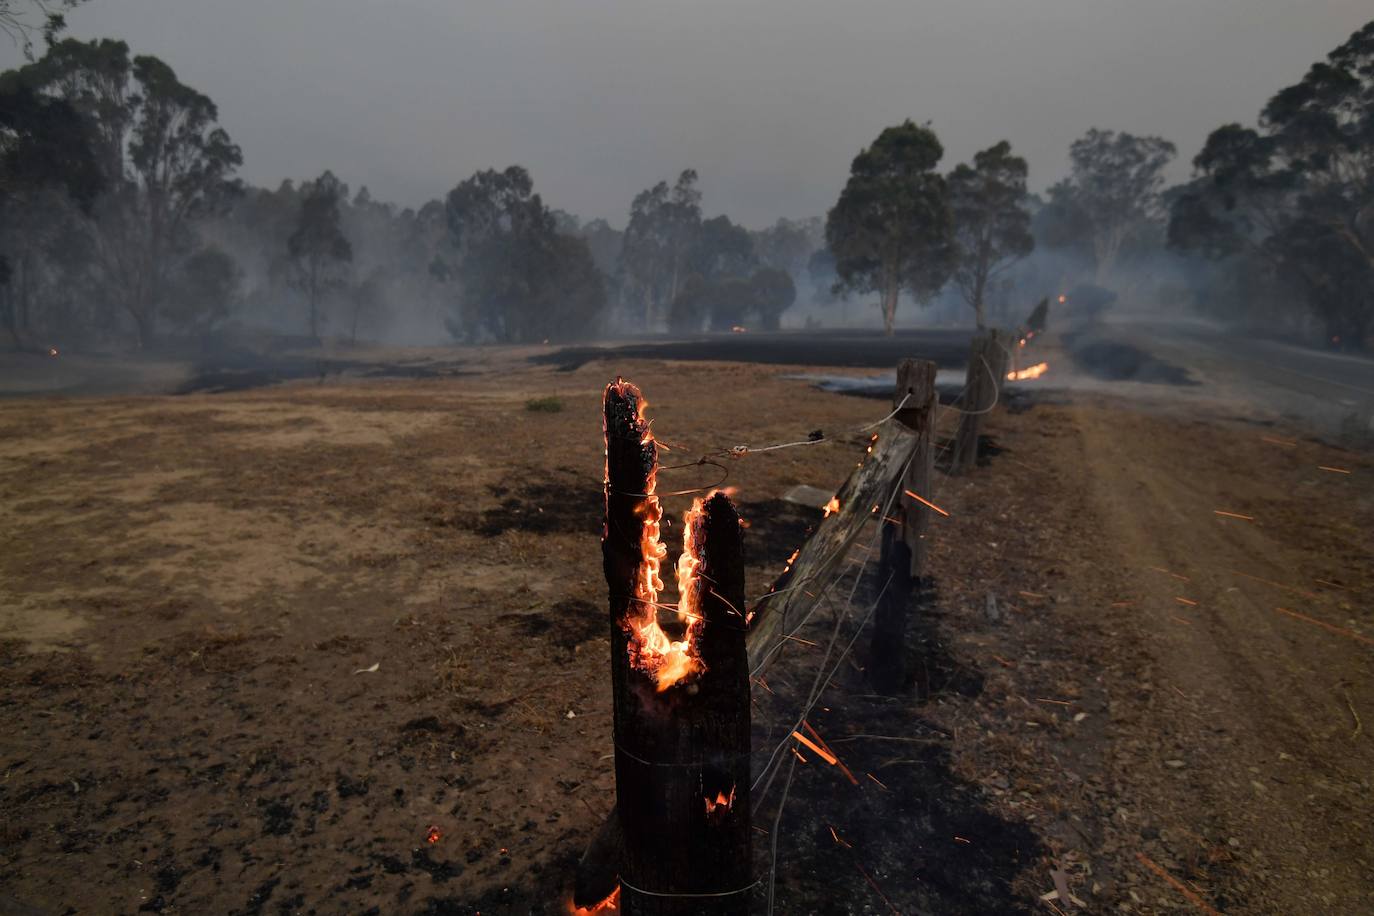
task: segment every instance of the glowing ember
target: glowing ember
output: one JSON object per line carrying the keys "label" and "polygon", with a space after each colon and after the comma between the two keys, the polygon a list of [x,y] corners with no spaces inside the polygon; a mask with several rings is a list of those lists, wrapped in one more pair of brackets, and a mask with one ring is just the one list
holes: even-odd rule
{"label": "glowing ember", "polygon": [[443,834],[439,827],[432,825],[427,829],[426,842],[432,845],[437,843],[442,838]]}
{"label": "glowing ember", "polygon": [[708,820],[713,823],[718,822],[733,806],[736,795],[736,790],[733,785],[728,795],[723,792],[718,792],[714,800],[708,797],[704,799],[705,805],[705,810]]}
{"label": "glowing ember", "polygon": [[657,461],[657,444],[644,413],[648,403],[631,383],[619,378],[611,387],[621,397],[635,400],[637,407],[636,431],[652,462],[646,483],[645,497],[640,509],[641,525],[641,560],[636,578],[634,600],[624,626],[628,635],[631,665],[651,676],[660,692],[695,676],[705,669],[696,652],[702,619],[697,609],[701,584],[694,581],[702,530],[702,499],[698,498],[685,516],[684,551],[677,568],[681,600],[677,609],[678,619],[686,625],[683,640],[673,640],[658,622],[658,597],[663,588],[661,565],[668,551],[661,541],[662,506],[656,493]]}
{"label": "glowing ember", "polygon": [[792,736],[832,766],[837,763],[837,758],[832,754],[828,752],[815,743],[810,739],[798,732],[794,730]]}
{"label": "glowing ember", "polygon": [[1062,294],[1058,296],[1058,301],[1061,305],[1067,301],[1067,296]]}
{"label": "glowing ember", "polygon": [[906,495],[916,500],[945,517],[950,517],[949,513],[938,506],[915,493],[914,491],[908,489],[904,491]]}
{"label": "glowing ember", "polygon": [[621,888],[617,885],[610,895],[600,902],[588,907],[576,907],[569,903],[568,912],[573,916],[598,916],[602,914],[619,912],[620,892]]}
{"label": "glowing ember", "polygon": [[1049,366],[1045,361],[1025,369],[1008,372],[1006,378],[1010,381],[1019,381],[1039,378],[1048,371]]}
{"label": "glowing ember", "polygon": [[829,502],[825,505],[823,517],[827,517],[833,513],[838,511],[840,507],[838,496],[832,496]]}
{"label": "glowing ember", "polygon": [[59,354],[58,349],[54,347],[50,347],[47,352],[48,356],[52,358],[56,358]]}

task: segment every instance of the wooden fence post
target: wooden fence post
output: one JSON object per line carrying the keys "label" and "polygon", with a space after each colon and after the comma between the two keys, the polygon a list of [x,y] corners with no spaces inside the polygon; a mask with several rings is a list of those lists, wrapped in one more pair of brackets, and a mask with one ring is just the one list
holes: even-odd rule
{"label": "wooden fence post", "polygon": [[934,449],[934,426],[939,397],[935,387],[936,364],[930,361],[909,359],[899,362],[893,400],[897,420],[917,433],[913,455],[897,485],[903,490],[894,504],[894,515],[884,519],[879,569],[880,587],[884,589],[875,614],[869,665],[870,680],[880,693],[897,693],[905,683],[905,634],[913,583],[924,576],[927,551],[925,536],[929,522],[930,508],[911,494],[928,497],[932,489]]}
{"label": "wooden fence post", "polygon": [[931,508],[909,494],[914,493],[926,499],[930,498],[934,473],[935,429],[938,395],[935,387],[936,365],[933,361],[909,359],[899,362],[893,407],[897,407],[905,399],[905,406],[896,414],[896,419],[918,434],[915,453],[901,482],[903,492],[896,504],[902,524],[901,538],[910,552],[909,575],[914,578],[923,577],[927,552],[925,536],[929,523]]}
{"label": "wooden fence post", "polygon": [[1010,355],[1010,335],[994,328],[978,332],[973,338],[966,381],[966,392],[959,409],[963,411],[957,434],[952,464],[955,473],[966,473],[975,467],[979,449],[979,437],[983,416],[996,403],[1004,384]]}
{"label": "wooden fence post", "polygon": [[698,501],[687,521],[689,550],[696,561],[681,601],[701,624],[683,635],[678,658],[699,661],[699,667],[676,680],[643,663],[650,650],[634,640],[635,624],[657,616],[651,579],[658,557],[646,568],[647,555],[654,552],[660,508],[654,494],[658,449],[643,417],[639,390],[619,380],[607,388],[604,406],[607,466],[603,560],[610,598],[612,671],[617,809],[623,841],[620,864],[621,912],[630,916],[747,916],[752,878],[750,807],[750,718],[749,669],[745,643],[743,554],[738,513],[723,492]]}

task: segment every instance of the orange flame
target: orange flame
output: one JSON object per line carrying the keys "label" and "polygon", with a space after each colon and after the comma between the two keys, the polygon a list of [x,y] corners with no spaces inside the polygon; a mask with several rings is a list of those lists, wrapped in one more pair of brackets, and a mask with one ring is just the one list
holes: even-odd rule
{"label": "orange flame", "polygon": [[602,914],[619,912],[620,893],[621,889],[619,885],[603,900],[588,907],[577,907],[569,901],[568,911],[571,916],[598,916]]}
{"label": "orange flame", "polygon": [[728,795],[722,791],[717,793],[715,800],[708,797],[704,798],[706,814],[709,820],[718,820],[733,807],[736,795],[736,787],[732,786]]}
{"label": "orange flame", "polygon": [[1045,374],[1049,368],[1048,363],[1042,362],[1024,369],[1008,372],[1006,378],[1010,381],[1018,381],[1038,378]]}
{"label": "orange flame", "polygon": [[827,517],[840,509],[840,503],[837,495],[831,498],[824,508],[824,513],[823,517]]}
{"label": "orange flame", "polygon": [[641,506],[641,556],[630,617],[625,621],[631,665],[651,676],[661,692],[698,674],[705,669],[696,651],[702,620],[698,610],[700,588],[694,580],[698,557],[703,499],[697,498],[685,517],[684,551],[678,563],[677,570],[681,600],[676,614],[686,627],[683,640],[673,640],[658,621],[658,595],[664,588],[660,570],[668,550],[661,540],[662,506],[656,493],[657,447],[649,422],[644,415],[648,403],[630,383],[617,379],[620,395],[633,394],[638,400],[636,428],[641,432],[641,445],[653,448],[654,460],[646,481],[645,498]]}
{"label": "orange flame", "polygon": [[426,838],[426,842],[429,844],[435,844],[442,838],[443,834],[439,827],[435,826],[430,826],[427,831]]}

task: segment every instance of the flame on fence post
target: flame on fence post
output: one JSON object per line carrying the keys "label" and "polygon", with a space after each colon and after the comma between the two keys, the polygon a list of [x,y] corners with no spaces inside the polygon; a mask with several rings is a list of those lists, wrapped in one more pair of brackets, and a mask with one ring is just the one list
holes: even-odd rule
{"label": "flame on fence post", "polygon": [[[749,789],[750,712],[748,660],[745,647],[744,581],[740,518],[728,496],[719,490],[696,500],[684,518],[684,551],[676,566],[680,598],[677,607],[661,604],[661,568],[668,551],[661,541],[662,506],[656,493],[658,451],[638,388],[619,378],[606,388],[604,403],[606,461],[603,563],[609,590],[617,813],[624,840],[619,846],[620,909],[625,914],[742,916],[747,914],[752,871]],[[577,901],[602,898],[610,889],[577,887]]]}

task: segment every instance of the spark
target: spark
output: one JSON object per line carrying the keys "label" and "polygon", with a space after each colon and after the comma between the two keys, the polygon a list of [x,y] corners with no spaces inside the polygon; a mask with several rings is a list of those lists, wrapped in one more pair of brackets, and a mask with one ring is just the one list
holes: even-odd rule
{"label": "spark", "polygon": [[1262,441],[1284,446],[1289,447],[1294,447],[1298,444],[1296,441],[1292,441],[1266,436],[1261,437]]}
{"label": "spark", "polygon": [[1135,603],[1132,601],[1123,601],[1119,602],[1111,603],[1110,607],[1116,608],[1119,607],[1128,607],[1133,605]]}
{"label": "spark", "polygon": [[895,916],[901,916],[901,914],[857,861],[855,861],[855,866],[868,883],[889,908]]}
{"label": "spark", "polygon": [[791,734],[796,739],[831,765],[837,764],[838,760],[834,755],[826,751],[804,735],[794,730]]}
{"label": "spark", "polygon": [[819,644],[815,642],[789,634],[783,634],[783,638],[795,641],[813,647],[819,648]]}
{"label": "spark", "polygon": [[1319,469],[1330,472],[1348,475],[1352,474],[1351,470],[1335,467],[1318,465]]}
{"label": "spark", "polygon": [[870,772],[871,773],[866,773],[867,779],[868,778],[881,787],[882,789],[890,791],[886,785],[880,780]]}
{"label": "spark", "polygon": [[906,495],[914,499],[937,512],[943,516],[950,517],[949,513],[938,506],[920,496],[911,490],[904,490]]}
{"label": "spark", "polygon": [[1044,599],[1046,596],[1042,594],[1022,590],[1024,591],[1018,591],[1018,594],[1024,597],[1035,599]]}
{"label": "spark", "polygon": [[1222,510],[1213,509],[1215,515],[1234,518],[1250,521],[1254,521],[1254,517]]}
{"label": "spark", "polygon": [[1374,646],[1374,640],[1348,629],[1336,626],[1283,607],[1275,607],[1276,611],[1306,622],[1319,626],[1332,632]]}
{"label": "spark", "polygon": [[1219,912],[1211,907],[1194,892],[1143,853],[1137,852],[1137,858],[1151,870],[1181,892],[1194,906],[1211,916],[1222,916]]}
{"label": "spark", "polygon": [[1006,659],[997,654],[993,654],[990,656],[1006,668],[1015,668],[1016,666],[1015,662]]}
{"label": "spark", "polygon": [[1347,587],[1322,579],[1318,578],[1313,580],[1317,582],[1317,583],[1342,590],[1349,591]]}
{"label": "spark", "polygon": [[1293,592],[1302,596],[1312,598],[1318,597],[1316,594],[1289,586],[1270,580],[1258,577],[1238,570],[1230,569],[1229,572],[1265,584],[1287,591]]}
{"label": "spark", "polygon": [[1171,619],[1181,624],[1187,625],[1191,625],[1189,621],[1176,615],[1170,615]]}
{"label": "spark", "polygon": [[955,835],[953,837],[954,841],[966,844],[971,844],[971,841],[961,836]]}
{"label": "spark", "polygon": [[1047,703],[1057,705],[1065,706],[1067,707],[1072,706],[1072,702],[1045,698],[1036,697],[1037,702]]}
{"label": "spark", "polygon": [[1197,606],[1198,602],[1187,598],[1176,596],[1174,601],[1187,606]]}
{"label": "spark", "polygon": [[835,758],[835,763],[851,783],[856,787],[860,784],[853,774],[828,744],[824,740],[816,729],[810,724],[808,720],[803,719],[802,723],[804,727],[820,746],[823,750]]}
{"label": "spark", "polygon": [[832,825],[827,825],[828,828],[836,844],[841,845],[847,848],[853,848],[852,845],[847,842],[840,837],[835,829]]}

